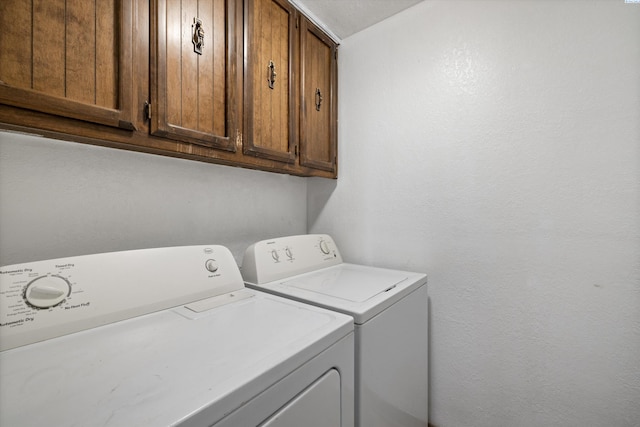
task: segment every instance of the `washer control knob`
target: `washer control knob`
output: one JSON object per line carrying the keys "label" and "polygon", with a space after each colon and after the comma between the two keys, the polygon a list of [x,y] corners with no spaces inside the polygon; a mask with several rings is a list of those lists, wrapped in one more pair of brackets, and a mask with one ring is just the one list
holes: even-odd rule
{"label": "washer control knob", "polygon": [[330,249],[326,241],[322,240],[321,240],[319,244],[320,249],[323,253],[328,255],[330,253]]}
{"label": "washer control knob", "polygon": [[280,256],[276,250],[275,249],[271,251],[271,255],[274,260],[274,261],[278,262],[280,257]]}
{"label": "washer control knob", "polygon": [[288,259],[292,260],[293,258],[293,254],[290,248],[288,246],[285,250],[285,254],[287,255]]}
{"label": "washer control knob", "polygon": [[215,259],[209,259],[205,262],[205,266],[208,271],[214,273],[219,269],[219,266]]}
{"label": "washer control knob", "polygon": [[69,296],[71,289],[69,282],[64,278],[60,276],[55,276],[42,276],[35,279],[29,283],[25,289],[24,296],[26,302],[32,306],[39,308],[48,308],[53,307],[59,304]]}

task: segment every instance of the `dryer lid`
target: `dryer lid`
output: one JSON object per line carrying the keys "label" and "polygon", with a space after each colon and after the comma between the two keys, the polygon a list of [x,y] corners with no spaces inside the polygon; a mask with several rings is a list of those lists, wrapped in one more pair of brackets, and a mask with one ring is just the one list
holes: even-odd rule
{"label": "dryer lid", "polygon": [[282,282],[283,285],[292,287],[357,303],[364,302],[383,292],[390,290],[408,279],[407,273],[401,271],[376,269],[374,274],[368,269],[358,265],[348,264],[342,264],[324,270],[304,275]]}

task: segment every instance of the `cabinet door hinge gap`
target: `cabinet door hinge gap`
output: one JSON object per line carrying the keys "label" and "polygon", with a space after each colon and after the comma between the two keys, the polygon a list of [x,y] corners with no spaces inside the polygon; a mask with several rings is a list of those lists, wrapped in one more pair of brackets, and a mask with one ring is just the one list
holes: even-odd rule
{"label": "cabinet door hinge gap", "polygon": [[145,101],[144,104],[144,112],[146,116],[147,119],[150,120],[152,116],[152,110],[151,105],[149,101]]}

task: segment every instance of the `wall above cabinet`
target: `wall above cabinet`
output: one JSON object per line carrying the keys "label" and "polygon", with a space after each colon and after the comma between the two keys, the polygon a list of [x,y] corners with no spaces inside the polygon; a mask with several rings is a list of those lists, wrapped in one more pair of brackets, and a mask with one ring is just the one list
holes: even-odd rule
{"label": "wall above cabinet", "polygon": [[328,31],[334,34],[336,39],[343,39],[379,22],[424,0],[396,0],[382,1],[360,0],[291,0],[298,8],[327,27]]}

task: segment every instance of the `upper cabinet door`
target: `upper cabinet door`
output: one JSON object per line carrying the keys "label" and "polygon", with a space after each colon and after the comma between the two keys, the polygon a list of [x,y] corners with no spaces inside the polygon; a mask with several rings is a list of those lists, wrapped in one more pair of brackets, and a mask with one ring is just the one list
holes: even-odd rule
{"label": "upper cabinet door", "polygon": [[82,0],[1,0],[0,5],[0,103],[60,116],[116,127],[133,130],[132,112],[133,98],[132,75],[132,2],[124,0],[103,0],[90,2]]}
{"label": "upper cabinet door", "polygon": [[337,45],[313,24],[303,16],[301,26],[301,81],[300,85],[301,95],[300,156],[300,164],[307,167],[329,171],[336,173],[337,127]]}
{"label": "upper cabinet door", "polygon": [[241,62],[240,57],[237,18],[237,0],[153,0],[151,7],[151,133],[180,141],[231,151],[235,151],[240,139],[239,120],[239,90],[238,69]]}
{"label": "upper cabinet door", "polygon": [[296,10],[285,0],[245,0],[244,20],[245,36],[244,115],[245,137],[243,143],[244,153],[251,155],[288,163],[295,162],[296,128],[296,108],[294,94],[295,86],[294,77],[296,72],[294,59],[296,44]]}

